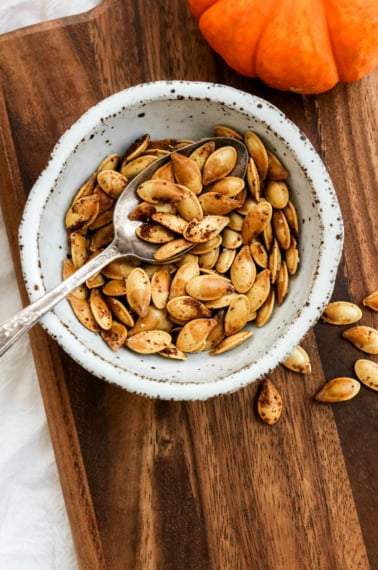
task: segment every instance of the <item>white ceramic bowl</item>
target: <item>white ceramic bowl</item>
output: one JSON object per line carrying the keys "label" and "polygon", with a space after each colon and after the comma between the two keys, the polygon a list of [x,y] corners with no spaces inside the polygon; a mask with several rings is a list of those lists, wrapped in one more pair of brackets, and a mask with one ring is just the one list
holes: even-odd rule
{"label": "white ceramic bowl", "polygon": [[274,106],[259,98],[226,86],[201,82],[163,81],[139,85],[120,92],[102,101],[85,113],[60,139],[47,166],[35,184],[28,198],[19,234],[24,276],[30,299],[35,300],[59,283],[63,258],[67,251],[67,239],[64,224],[64,215],[76,190],[106,155],[116,152],[122,153],[135,138],[147,132],[154,138],[166,137],[196,139],[211,135],[215,124],[228,125],[241,132],[252,130],[259,134],[268,147],[280,157],[290,173],[288,181],[300,221],[300,267],[295,277],[291,279],[288,297],[264,327],[255,330],[253,335],[239,347],[216,357],[203,353],[189,355],[186,361],[175,361],[156,356],[135,354],[125,348],[113,353],[99,336],[87,330],[77,321],[67,301],[62,302],[42,319],[41,324],[71,357],[96,376],[117,384],[132,392],[155,398],[186,400],[204,399],[236,390],[265,375],[285,358],[318,319],[332,292],[342,249],[343,229],[341,214],[334,190],[325,166],[304,134]]}

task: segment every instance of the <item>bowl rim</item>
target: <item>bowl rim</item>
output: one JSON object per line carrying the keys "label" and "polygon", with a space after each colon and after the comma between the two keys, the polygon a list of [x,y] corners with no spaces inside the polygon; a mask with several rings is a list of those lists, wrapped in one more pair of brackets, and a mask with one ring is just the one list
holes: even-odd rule
{"label": "bowl rim", "polygon": [[[124,108],[146,101],[173,100],[180,98],[210,99],[216,103],[235,109],[235,100],[239,101],[238,108],[257,115],[258,119],[272,126],[275,132],[283,137],[301,165],[311,164],[320,169],[322,184],[319,188],[312,179],[314,189],[324,205],[321,211],[323,249],[318,254],[317,273],[313,281],[309,302],[301,309],[301,317],[292,322],[284,339],[280,337],[254,366],[255,370],[250,379],[243,368],[222,379],[204,383],[190,383],[171,380],[159,381],[152,378],[122,379],[112,365],[98,357],[95,366],[89,366],[76,335],[71,335],[53,309],[39,321],[43,327],[71,357],[87,370],[98,377],[121,386],[130,392],[153,398],[181,400],[201,400],[235,391],[266,375],[284,359],[317,321],[332,294],[342,253],[344,232],[341,212],[334,187],[323,161],[309,140],[294,122],[273,104],[259,97],[230,86],[202,81],[165,80],[143,83],[124,89],[107,97],[91,107],[64,132],[52,150],[49,160],[30,191],[19,227],[19,241],[22,270],[27,291],[31,301],[37,300],[46,291],[38,261],[38,253],[35,247],[39,224],[32,221],[39,220],[39,213],[51,190],[51,180],[55,180],[72,151],[72,140],[82,141],[101,119],[110,116]],[[35,232],[31,238],[30,227]],[[294,333],[296,341],[290,340]]]}

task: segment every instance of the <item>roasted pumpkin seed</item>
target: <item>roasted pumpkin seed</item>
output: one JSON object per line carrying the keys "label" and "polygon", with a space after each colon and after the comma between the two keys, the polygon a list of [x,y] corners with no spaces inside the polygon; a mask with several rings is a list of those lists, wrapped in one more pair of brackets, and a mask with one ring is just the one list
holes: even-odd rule
{"label": "roasted pumpkin seed", "polygon": [[354,363],[354,368],[357,378],[365,385],[373,390],[378,391],[378,364],[370,360],[363,359],[359,359]]}
{"label": "roasted pumpkin seed", "polygon": [[257,401],[257,412],[263,422],[269,425],[274,425],[281,417],[283,405],[281,396],[275,385],[273,383],[269,378],[264,378],[261,383]]}
{"label": "roasted pumpkin seed", "polygon": [[353,378],[345,377],[337,377],[327,382],[316,395],[315,399],[320,402],[329,403],[334,403],[346,401],[352,399],[359,393],[361,385],[358,381]]}

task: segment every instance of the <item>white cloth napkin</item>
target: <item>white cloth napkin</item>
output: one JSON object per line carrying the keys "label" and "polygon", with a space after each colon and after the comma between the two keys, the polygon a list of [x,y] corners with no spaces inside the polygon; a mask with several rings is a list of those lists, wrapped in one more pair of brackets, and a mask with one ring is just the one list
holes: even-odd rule
{"label": "white cloth napkin", "polygon": [[[0,359],[0,570],[77,570],[77,564],[46,420],[45,414],[28,339],[26,335]],[[100,0],[0,0],[0,34],[35,23],[86,11],[94,7]],[[21,305],[2,214],[0,208],[0,266],[2,270],[0,282],[0,322],[20,309]]]}

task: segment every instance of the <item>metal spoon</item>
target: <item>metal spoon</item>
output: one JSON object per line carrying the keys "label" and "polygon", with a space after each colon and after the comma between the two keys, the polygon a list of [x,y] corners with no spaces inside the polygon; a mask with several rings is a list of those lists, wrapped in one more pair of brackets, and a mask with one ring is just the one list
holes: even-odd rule
{"label": "metal spoon", "polygon": [[[29,330],[51,309],[77,287],[94,275],[112,261],[118,258],[135,258],[148,263],[157,263],[154,259],[154,253],[158,246],[144,241],[137,237],[135,231],[136,227],[139,223],[128,219],[128,215],[139,203],[136,190],[141,183],[150,178],[157,169],[169,160],[169,154],[157,160],[135,177],[130,182],[117,200],[113,218],[114,230],[114,239],[101,253],[78,269],[73,275],[45,294],[39,299],[23,309],[0,325],[0,357],[4,354],[21,336]],[[235,176],[244,177],[247,168],[248,156],[247,150],[244,144],[236,139],[225,137],[216,137],[201,140],[195,143],[188,145],[176,151],[188,156],[198,147],[208,141],[213,140],[217,147],[228,145],[233,146],[237,151],[238,156],[236,165],[231,174]],[[165,261],[173,261],[172,257]]]}

